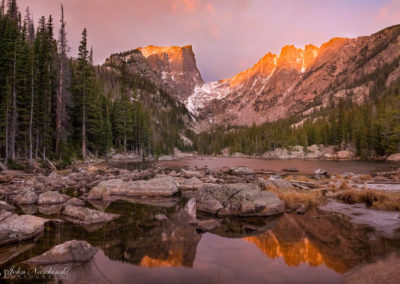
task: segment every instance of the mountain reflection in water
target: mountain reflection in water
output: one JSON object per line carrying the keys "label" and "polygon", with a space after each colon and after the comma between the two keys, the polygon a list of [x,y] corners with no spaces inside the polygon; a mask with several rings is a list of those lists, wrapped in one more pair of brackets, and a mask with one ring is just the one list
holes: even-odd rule
{"label": "mountain reflection in water", "polygon": [[[190,283],[206,282],[211,283],[296,283],[300,279],[308,283],[319,283],[322,276],[326,283],[340,283],[344,281],[342,274],[361,264],[383,257],[389,252],[400,252],[399,236],[384,236],[370,228],[366,228],[351,223],[348,218],[339,214],[328,214],[317,209],[309,210],[305,215],[287,214],[272,218],[229,218],[221,220],[221,225],[212,232],[204,234],[198,232],[183,209],[184,202],[180,201],[171,207],[160,207],[130,203],[126,201],[119,201],[99,207],[107,212],[123,214],[119,219],[94,229],[89,229],[67,223],[48,227],[44,236],[35,243],[19,256],[6,265],[16,264],[41,253],[56,245],[72,239],[85,240],[101,249],[90,263],[71,267],[71,277],[66,283],[75,282],[82,277],[92,283],[111,280],[116,283],[175,283],[179,282]],[[169,219],[162,222],[154,220],[155,214],[165,214]],[[200,215],[200,219],[213,218]]]}

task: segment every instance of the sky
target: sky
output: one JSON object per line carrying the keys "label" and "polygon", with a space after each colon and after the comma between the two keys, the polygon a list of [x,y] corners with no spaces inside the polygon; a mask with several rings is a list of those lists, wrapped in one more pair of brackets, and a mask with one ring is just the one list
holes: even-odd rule
{"label": "sky", "polygon": [[192,45],[198,66],[204,80],[211,81],[227,78],[254,65],[263,55],[269,52],[279,54],[282,47],[289,43],[302,48],[306,43],[318,46],[334,37],[354,37],[371,34],[391,25],[400,24],[400,0],[17,0],[20,10],[24,10],[29,5],[36,23],[40,16],[52,14],[58,30],[60,15],[60,3],[64,5],[70,51],[70,55],[76,56],[83,27],[88,29],[89,44],[93,46],[95,63],[100,64],[111,54],[149,45],[174,46]]}

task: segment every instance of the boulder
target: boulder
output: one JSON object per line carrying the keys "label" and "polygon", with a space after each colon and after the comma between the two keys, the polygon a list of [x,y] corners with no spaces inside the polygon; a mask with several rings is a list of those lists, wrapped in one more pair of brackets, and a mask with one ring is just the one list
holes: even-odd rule
{"label": "boulder", "polygon": [[328,172],[326,170],[318,168],[318,169],[314,171],[315,174],[317,179],[320,179],[325,176],[326,177],[328,176]]}
{"label": "boulder", "polygon": [[286,159],[290,158],[289,153],[287,149],[278,148],[272,151],[265,152],[261,157],[263,158],[270,159]]}
{"label": "boulder", "polygon": [[111,195],[112,191],[118,189],[125,182],[121,179],[112,179],[100,182],[97,186],[91,189],[87,196],[88,199],[103,199]]}
{"label": "boulder", "polygon": [[178,188],[179,184],[171,177],[165,176],[167,177],[160,177],[148,180],[144,180],[132,181],[125,182],[121,180],[110,180],[102,182],[97,186],[95,187],[89,192],[87,197],[90,199],[103,199],[113,195],[117,196],[140,197],[167,197],[172,196],[178,192]]}
{"label": "boulder", "polygon": [[66,205],[62,213],[66,218],[69,222],[76,224],[85,225],[89,225],[109,222],[119,217],[119,215],[108,213],[83,207],[74,206],[70,205]]}
{"label": "boulder", "polygon": [[354,157],[354,153],[350,151],[346,150],[342,150],[342,151],[337,152],[337,155],[338,159],[350,159]]}
{"label": "boulder", "polygon": [[81,207],[82,207],[84,206],[84,202],[78,198],[75,197],[70,199],[65,203],[68,205],[76,206]]}
{"label": "boulder", "polygon": [[222,185],[216,184],[205,184],[204,188],[196,192],[195,196],[197,203],[197,210],[215,214],[219,216],[268,216],[282,213],[284,209],[284,203],[273,193],[259,190],[261,189],[255,184],[247,184],[240,183],[236,184],[226,184]]}
{"label": "boulder", "polygon": [[387,161],[396,162],[400,162],[400,153],[395,153],[397,154],[393,154],[387,157]]}
{"label": "boulder", "polygon": [[66,180],[66,178],[62,176],[55,171],[53,171],[45,180],[45,184],[48,186],[52,188],[62,188],[66,186],[67,185]]}
{"label": "boulder", "polygon": [[318,145],[312,145],[307,147],[307,153],[305,157],[307,159],[318,159],[322,158],[324,154],[323,153],[320,149]]}
{"label": "boulder", "polygon": [[93,247],[85,241],[72,240],[56,246],[52,248],[44,253],[38,256],[31,258],[24,263],[39,265],[69,264],[70,263],[82,263],[90,261],[98,251],[98,248]]}
{"label": "boulder", "polygon": [[231,167],[230,170],[233,174],[246,175],[254,174],[254,173],[253,169],[243,166],[237,166],[235,167]]}
{"label": "boulder", "polygon": [[230,148],[228,147],[224,148],[221,150],[221,155],[225,157],[229,157],[230,153]]}
{"label": "boulder", "polygon": [[49,220],[31,215],[21,215],[13,214],[9,212],[5,211],[0,211],[0,245],[3,245],[30,239],[41,234],[44,230],[44,224]]}
{"label": "boulder", "polygon": [[272,177],[268,180],[275,186],[279,189],[287,191],[294,190],[295,188],[292,184],[292,183],[286,180],[281,178],[282,177]]}
{"label": "boulder", "polygon": [[16,208],[13,206],[4,201],[0,201],[0,210],[14,211]]}
{"label": "boulder", "polygon": [[63,204],[59,203],[58,204],[44,205],[42,205],[38,206],[38,209],[41,214],[50,215],[57,215],[61,212],[63,208]]}
{"label": "boulder", "polygon": [[24,190],[24,191],[20,193],[15,197],[14,198],[14,202],[15,202],[20,205],[24,205],[35,204],[38,202],[38,197],[36,193],[30,190]]}
{"label": "boulder", "polygon": [[179,189],[182,191],[193,191],[201,189],[204,185],[204,183],[196,177],[193,177],[189,179],[181,178],[176,178],[175,180],[179,185]]}
{"label": "boulder", "polygon": [[202,172],[189,170],[182,170],[182,173],[185,178],[190,178],[195,177],[200,178],[204,176],[204,174]]}
{"label": "boulder", "polygon": [[57,204],[62,203],[68,200],[69,198],[67,195],[58,193],[59,192],[53,191],[46,191],[48,192],[41,193],[38,198],[38,204],[40,205],[44,205]]}

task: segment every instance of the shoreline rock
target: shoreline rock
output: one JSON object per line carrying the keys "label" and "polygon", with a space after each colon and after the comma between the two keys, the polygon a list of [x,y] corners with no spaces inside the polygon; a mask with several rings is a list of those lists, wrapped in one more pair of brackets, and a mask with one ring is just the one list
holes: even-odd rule
{"label": "shoreline rock", "polygon": [[197,210],[222,216],[268,216],[280,214],[284,211],[284,203],[274,193],[260,190],[256,184],[239,184],[205,184],[204,188],[196,192],[194,196],[197,202]]}
{"label": "shoreline rock", "polygon": [[99,249],[91,246],[90,244],[84,241],[71,240],[59,245],[55,246],[41,255],[36,256],[24,262],[28,264],[41,265],[70,264],[68,263],[82,263],[90,261],[98,251]]}
{"label": "shoreline rock", "polygon": [[0,211],[0,246],[16,242],[27,240],[39,235],[44,231],[44,226],[49,220],[43,218],[30,215],[21,215],[13,214],[9,212],[5,211]]}

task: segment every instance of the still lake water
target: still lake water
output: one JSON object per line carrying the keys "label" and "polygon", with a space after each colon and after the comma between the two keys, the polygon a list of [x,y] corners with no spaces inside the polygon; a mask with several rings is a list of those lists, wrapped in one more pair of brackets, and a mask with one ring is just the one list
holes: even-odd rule
{"label": "still lake water", "polygon": [[[183,208],[186,200],[177,198],[166,204],[166,208],[122,201],[112,203],[94,202],[86,204],[90,207],[121,215],[121,217],[105,225],[84,227],[68,223],[48,225],[43,236],[36,241],[0,247],[0,260],[16,252],[23,252],[0,267],[2,269],[20,265],[23,261],[40,254],[59,244],[72,239],[88,241],[91,245],[101,248],[93,260],[85,264],[71,265],[66,283],[247,283],[344,283],[349,274],[353,274],[354,269],[368,263],[376,263],[392,254],[400,255],[400,229],[387,234],[368,226],[353,223],[348,216],[327,212],[317,208],[310,210],[304,215],[288,214],[267,218],[230,218],[220,219],[223,224],[212,232],[201,233],[184,217]],[[200,167],[207,165],[210,169],[226,166],[245,165],[254,169],[279,170],[286,167],[295,168],[305,173],[312,172],[317,168],[324,168],[331,172],[369,172],[389,168],[391,164],[383,163],[316,161],[273,161],[250,159],[227,159],[202,158],[160,163],[165,165]],[[155,214],[166,214],[168,221],[159,222],[154,219]],[[37,213],[41,217],[62,219],[61,215],[55,214],[50,216]],[[207,215],[198,215],[199,219],[204,220],[214,218]],[[121,167],[134,167],[128,164]],[[37,212],[44,212],[40,207]]]}
{"label": "still lake water", "polygon": [[[67,223],[47,227],[44,235],[36,242],[22,244],[23,253],[2,267],[9,267],[46,251],[55,245],[73,239],[84,240],[101,249],[90,263],[71,266],[66,283],[305,283],[343,283],[347,274],[354,268],[368,262],[374,262],[390,253],[400,253],[400,232],[397,231],[390,235],[380,233],[372,228],[351,223],[345,215],[332,214],[316,209],[309,210],[305,215],[287,214],[271,218],[227,218],[222,220],[222,226],[209,233],[200,233],[181,215],[184,202],[180,201],[168,208],[129,203],[125,201],[118,201],[108,205],[95,203],[96,207],[106,208],[106,212],[122,214],[119,219],[99,227],[83,227]],[[15,251],[15,246],[0,247],[0,256]],[[169,219],[163,222],[154,221],[154,215],[164,213]],[[211,216],[199,216],[201,220]]]}
{"label": "still lake water", "polygon": [[206,166],[211,169],[217,169],[225,167],[240,166],[246,166],[255,170],[269,170],[278,172],[288,168],[294,168],[303,174],[314,174],[314,171],[319,168],[327,170],[330,173],[343,173],[347,172],[356,173],[371,173],[377,171],[383,171],[398,166],[395,164],[383,161],[355,161],[351,160],[347,161],[321,160],[281,160],[267,159],[245,158],[217,157],[199,157],[195,158],[187,158],[174,161],[163,161],[158,163],[158,164],[173,168],[190,167],[196,167],[201,168]]}

